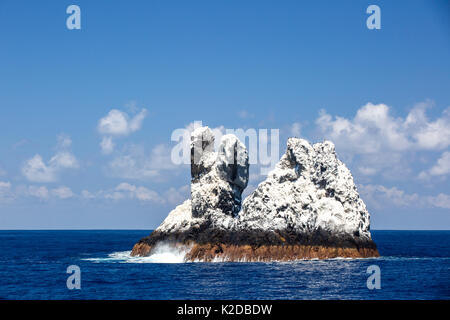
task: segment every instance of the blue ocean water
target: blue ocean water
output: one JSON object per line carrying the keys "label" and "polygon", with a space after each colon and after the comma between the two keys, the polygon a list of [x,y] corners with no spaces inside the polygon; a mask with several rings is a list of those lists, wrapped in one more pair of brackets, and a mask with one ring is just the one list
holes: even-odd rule
{"label": "blue ocean water", "polygon": [[[0,299],[450,299],[450,231],[372,231],[373,239],[377,244],[382,257],[374,259],[344,259],[262,263],[164,263],[178,261],[180,257],[172,252],[163,252],[151,258],[129,258],[129,250],[138,239],[149,234],[151,231],[103,231],[0,231]],[[69,265],[78,265],[81,270],[81,290],[68,290],[66,284],[67,276],[66,270]],[[366,283],[368,277],[367,268],[371,265],[378,265],[381,271],[381,289],[368,290]]]}

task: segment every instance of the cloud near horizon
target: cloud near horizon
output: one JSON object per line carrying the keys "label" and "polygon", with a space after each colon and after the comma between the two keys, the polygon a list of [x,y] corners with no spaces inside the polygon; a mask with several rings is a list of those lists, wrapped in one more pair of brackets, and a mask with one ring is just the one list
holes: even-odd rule
{"label": "cloud near horizon", "polygon": [[116,187],[108,189],[103,189],[93,192],[84,189],[77,195],[72,189],[66,186],[61,186],[50,188],[44,185],[19,185],[15,187],[8,181],[0,181],[0,204],[12,203],[13,201],[28,198],[33,198],[45,203],[50,200],[67,200],[71,199],[96,200],[110,201],[114,202],[126,200],[136,200],[143,204],[166,205],[176,206],[180,204],[190,197],[190,185],[185,185],[178,188],[171,187],[165,191],[155,191],[143,186],[136,185],[125,182],[119,183]]}
{"label": "cloud near horizon", "polygon": [[[383,171],[386,177],[405,176],[414,175],[408,165],[410,155],[419,152],[438,152],[447,149],[450,145],[450,107],[444,110],[438,119],[430,120],[425,112],[434,104],[430,101],[425,101],[414,106],[405,118],[393,116],[390,107],[384,104],[376,104],[368,103],[357,110],[356,114],[352,119],[338,116],[333,117],[322,109],[316,121],[319,136],[333,141],[338,151],[346,161],[350,162],[356,157],[358,162],[359,172],[364,175],[371,176]],[[444,153],[435,167],[430,169],[428,174],[441,175],[448,174],[450,166],[448,162],[448,151]]]}
{"label": "cloud near horizon", "polygon": [[341,148],[358,154],[367,154],[379,152],[381,150],[401,151],[410,150],[442,150],[450,146],[450,107],[444,110],[441,117],[433,121],[429,120],[426,114],[426,110],[432,107],[432,101],[427,101],[418,104],[411,110],[405,118],[398,117],[394,118],[391,114],[391,108],[384,104],[376,104],[368,103],[359,109],[353,119],[349,119],[339,116],[333,117],[322,109],[316,123],[321,133],[333,140],[335,144],[339,144]]}
{"label": "cloud near horizon", "polygon": [[72,143],[70,137],[65,135],[60,135],[58,138],[57,151],[46,164],[40,154],[36,154],[25,162],[21,169],[22,173],[29,181],[33,182],[48,183],[57,181],[61,172],[65,169],[75,169],[80,167],[77,159],[69,149]]}
{"label": "cloud near horizon", "polygon": [[190,186],[184,186],[177,188],[172,187],[162,193],[146,188],[148,187],[139,186],[125,182],[120,182],[115,188],[104,190],[100,190],[93,193],[87,190],[82,190],[81,197],[87,200],[98,199],[103,199],[115,201],[128,200],[137,200],[143,203],[149,203],[161,205],[176,205],[180,204],[190,196],[189,191]]}
{"label": "cloud near horizon", "polygon": [[358,185],[358,190],[362,199],[364,200],[367,205],[377,209],[395,206],[393,207],[415,208],[419,207],[426,208],[431,208],[450,209],[450,195],[442,193],[432,196],[419,195],[418,193],[408,193],[396,187],[388,187],[381,185],[375,185],[370,184],[366,185]]}

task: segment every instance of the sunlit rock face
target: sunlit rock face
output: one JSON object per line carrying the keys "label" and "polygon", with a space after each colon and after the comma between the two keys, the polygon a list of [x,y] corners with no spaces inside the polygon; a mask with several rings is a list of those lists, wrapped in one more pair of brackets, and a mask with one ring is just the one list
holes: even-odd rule
{"label": "sunlit rock face", "polygon": [[207,126],[195,130],[191,136],[191,198],[173,210],[163,222],[150,236],[140,240],[133,249],[132,255],[149,255],[156,244],[166,242],[174,246],[184,246],[189,248],[185,260],[216,261],[261,261],[345,257],[366,257],[379,256],[370,234],[369,214],[357,191],[350,171],[337,157],[333,143],[327,141],[312,145],[304,139],[292,138],[288,139],[286,152],[266,179],[242,202],[241,196],[248,183],[249,171],[248,154],[244,145],[233,135],[222,136],[218,150],[214,150],[214,135]]}
{"label": "sunlit rock face", "polygon": [[359,196],[350,171],[336,156],[334,144],[328,141],[311,145],[305,139],[290,138],[287,143],[287,150],[273,171],[269,173],[267,179],[260,184],[255,191],[246,198],[239,219],[239,225],[244,229],[289,230],[297,234],[310,235],[316,233],[327,233],[336,236],[349,237],[361,240],[369,240],[371,236],[369,230],[369,214],[364,203]]}

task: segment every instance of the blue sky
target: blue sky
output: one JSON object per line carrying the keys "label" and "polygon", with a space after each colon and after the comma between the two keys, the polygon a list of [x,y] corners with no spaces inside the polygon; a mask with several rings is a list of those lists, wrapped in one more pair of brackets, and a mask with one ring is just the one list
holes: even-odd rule
{"label": "blue sky", "polygon": [[[315,142],[327,138],[335,142],[338,155],[352,171],[359,190],[371,213],[373,229],[450,229],[450,4],[445,1],[95,1],[1,1],[0,6],[0,229],[109,228],[155,228],[170,210],[188,196],[189,167],[170,164],[171,133],[199,119],[212,128],[280,128],[280,153],[284,152],[287,137],[297,135]],[[67,30],[66,9],[72,3],[81,7],[81,30]],[[381,7],[381,30],[368,30],[366,9],[371,3]],[[110,115],[120,118],[122,127],[113,132],[111,128],[102,131],[99,124]],[[111,139],[115,147],[107,152],[99,146],[103,139]],[[264,178],[253,172],[249,190]]]}

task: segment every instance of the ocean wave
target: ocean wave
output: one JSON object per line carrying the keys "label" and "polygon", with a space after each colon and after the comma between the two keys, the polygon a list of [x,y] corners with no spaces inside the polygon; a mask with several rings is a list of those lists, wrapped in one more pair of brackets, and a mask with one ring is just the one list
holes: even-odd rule
{"label": "ocean wave", "polygon": [[[185,258],[190,249],[189,247],[183,247],[179,246],[175,247],[167,244],[161,244],[154,248],[154,249],[150,256],[142,257],[131,256],[131,251],[123,251],[110,253],[106,257],[86,258],[80,260],[89,261],[96,263],[162,263],[185,263],[187,262]],[[341,257],[325,259],[302,259],[290,261],[279,261],[275,260],[271,261],[260,261],[266,263],[278,263],[282,264],[291,263],[324,263],[334,261],[344,261],[348,262],[355,261],[368,261],[372,260],[377,261],[388,261],[411,260],[434,260],[438,259],[449,260],[450,257],[425,257],[403,256],[379,256],[381,257],[357,258],[347,258]],[[225,257],[217,257],[210,262],[215,263],[221,263],[230,261]],[[256,261],[248,261],[245,259],[233,262],[240,263],[259,263]],[[205,261],[196,260],[192,262],[203,262]]]}
{"label": "ocean wave", "polygon": [[175,247],[164,244],[161,244],[154,248],[153,253],[149,256],[145,257],[141,257],[131,256],[131,251],[114,252],[106,256],[108,257],[90,258],[86,258],[81,260],[90,261],[96,263],[185,263],[185,256],[189,249],[185,247]]}

